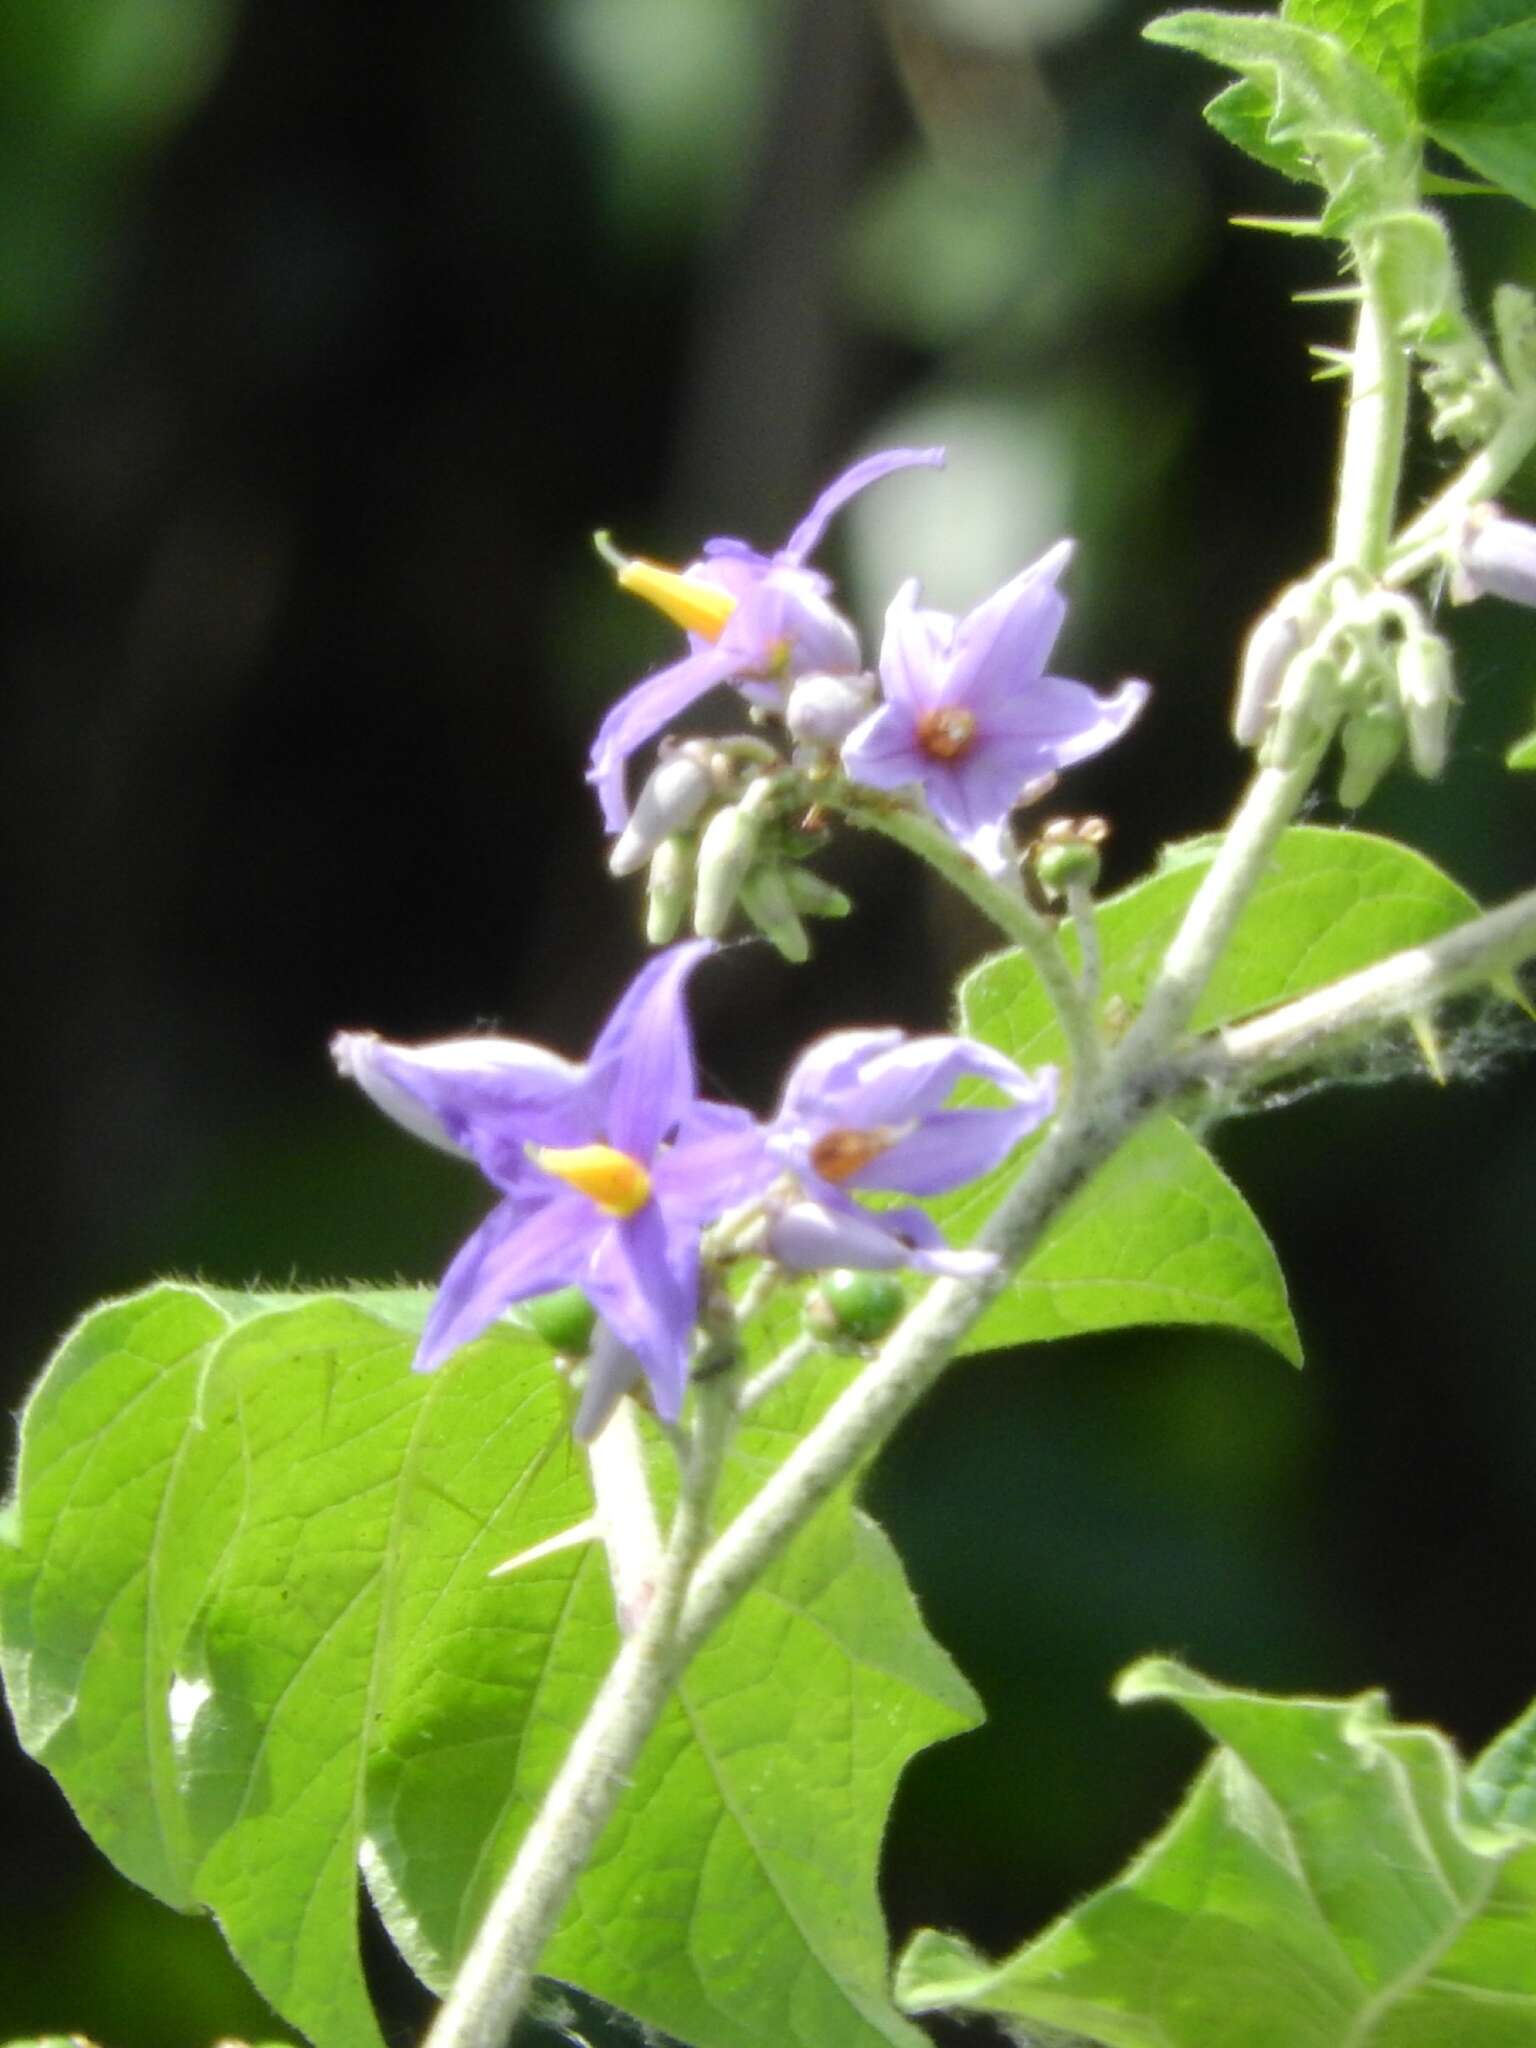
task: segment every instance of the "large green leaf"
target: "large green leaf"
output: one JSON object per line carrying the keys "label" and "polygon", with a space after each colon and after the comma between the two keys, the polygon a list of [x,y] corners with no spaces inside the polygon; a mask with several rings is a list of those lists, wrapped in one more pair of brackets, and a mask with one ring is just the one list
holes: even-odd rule
{"label": "large green leaf", "polygon": [[[0,1652],[9,1699],[22,1744],[58,1777],[87,1829],[130,1877],[176,1906],[192,1904],[195,1860],[181,1803],[166,1704],[183,1636],[236,1509],[228,1474],[233,1445],[204,1436],[194,1425],[199,1375],[231,1321],[204,1293],[166,1285],[94,1312],[66,1339],[27,1407],[22,1430],[19,1531],[0,1547]],[[188,1463],[199,1475],[190,1497],[175,1484]]]}
{"label": "large green leaf", "polygon": [[1107,2048],[1473,2048],[1527,2048],[1536,2037],[1536,1840],[1529,1801],[1536,1786],[1529,1735],[1465,1776],[1451,1745],[1434,1730],[1392,1724],[1377,1694],[1347,1701],[1289,1700],[1224,1689],[1171,1662],[1149,1659],[1121,1679],[1120,1698],[1175,1701],[1222,1746],[1167,1829],[1120,1878],[1004,1962],[991,1965],[955,1937],[925,1932],[910,1945],[898,1970],[897,1997],[907,2010],[980,2010],[1063,2030]]}
{"label": "large green leaf", "polygon": [[[24,1420],[22,1470],[0,1557],[0,1652],[19,1727],[114,1859],[175,1903],[211,1906],[245,1968],[279,2011],[326,2048],[372,2048],[378,2037],[355,1948],[359,1858],[402,1947],[434,1982],[450,1969],[617,1645],[612,1596],[598,1550],[570,1548],[496,1581],[489,1568],[590,1514],[587,1468],[568,1440],[564,1394],[543,1345],[505,1324],[426,1380],[408,1371],[422,1296],[316,1297],[274,1305],[166,1286],[88,1317],[42,1379]],[[874,1864],[896,1777],[916,1747],[970,1724],[974,1702],[923,1629],[889,1546],[843,1494],[829,1504],[763,1587],[714,1636],[652,1744],[551,1955],[553,1970],[652,2023],[701,2043],[917,2041],[890,2005]],[[847,1378],[848,1364],[827,1359],[755,1411],[729,1475],[733,1500],[779,1458]]]}
{"label": "large green leaf", "polygon": [[1419,75],[1419,109],[1428,132],[1472,167],[1527,204],[1536,206],[1536,13],[1526,0],[1431,0],[1427,8],[1426,54]]}

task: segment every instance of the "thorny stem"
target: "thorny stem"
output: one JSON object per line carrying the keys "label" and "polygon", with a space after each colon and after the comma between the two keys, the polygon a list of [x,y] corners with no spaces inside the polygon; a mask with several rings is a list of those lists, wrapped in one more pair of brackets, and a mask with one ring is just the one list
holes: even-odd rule
{"label": "thorny stem", "polygon": [[623,1644],[475,1936],[425,2040],[424,2048],[502,2048],[526,2002],[538,1959],[628,1782],[631,1770],[690,1654],[679,1638],[680,1615],[693,1572],[708,1538],[711,1510],[735,1418],[730,1383],[723,1378],[700,1384],[682,1486],[648,1607],[634,1634]]}
{"label": "thorny stem", "polygon": [[1471,459],[1447,487],[1404,528],[1389,550],[1384,580],[1397,588],[1409,584],[1443,557],[1456,521],[1474,506],[1492,497],[1512,476],[1536,443],[1536,390],[1522,393],[1519,401],[1488,442]]}
{"label": "thorny stem", "polygon": [[[1114,1066],[1124,1076],[1161,1057],[1186,1026],[1282,834],[1300,807],[1332,735],[1325,729],[1291,763],[1259,769],[1164,959],[1137,1019],[1120,1048]],[[1409,386],[1408,357],[1391,332],[1363,255],[1364,290],[1357,317],[1356,344],[1346,412],[1331,565],[1360,570],[1374,580],[1384,570],[1402,464]]]}
{"label": "thorny stem", "polygon": [[[1102,959],[1093,889],[1085,879],[1073,879],[1066,884],[1066,904],[1078,942],[1080,957],[1078,984],[1081,999],[1091,1021],[1096,1018],[1102,978]],[[1081,1073],[1085,1081],[1093,1077],[1101,1064],[1101,1049],[1095,1028],[1090,1039],[1091,1060],[1084,1063]]]}
{"label": "thorny stem", "polygon": [[1408,354],[1393,332],[1366,258],[1361,256],[1364,291],[1359,308],[1335,514],[1332,559],[1336,565],[1359,568],[1375,579],[1385,567],[1403,458],[1410,382]]}
{"label": "thorny stem", "polygon": [[1469,989],[1488,986],[1511,1002],[1525,1003],[1513,972],[1536,954],[1536,889],[1432,941],[1407,950],[1250,1021],[1224,1028],[1197,1042],[1182,1059],[1191,1079],[1223,1096],[1237,1094],[1315,1065],[1365,1036],[1375,1034],[1403,1020],[1429,1017],[1437,1005]]}

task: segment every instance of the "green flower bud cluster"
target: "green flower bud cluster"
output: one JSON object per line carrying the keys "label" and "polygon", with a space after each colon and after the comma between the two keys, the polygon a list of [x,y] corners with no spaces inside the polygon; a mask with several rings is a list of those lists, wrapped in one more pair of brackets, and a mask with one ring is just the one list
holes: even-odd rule
{"label": "green flower bud cluster", "polygon": [[700,937],[723,937],[740,911],[790,962],[804,962],[811,952],[806,917],[841,918],[852,910],[849,897],[805,868],[804,860],[824,843],[824,834],[803,825],[811,800],[802,779],[764,742],[749,738],[715,742],[691,742],[663,759],[649,780],[610,862],[626,873],[648,856],[646,932],[651,944],[668,944],[689,920]]}
{"label": "green flower bud cluster", "polygon": [[1287,769],[1337,731],[1343,756],[1337,795],[1351,809],[1363,804],[1405,748],[1415,771],[1428,778],[1439,774],[1446,760],[1450,716],[1456,700],[1451,652],[1416,600],[1373,583],[1356,571],[1331,568],[1286,592],[1258,624],[1247,643],[1233,725],[1240,744],[1257,745],[1263,765]]}

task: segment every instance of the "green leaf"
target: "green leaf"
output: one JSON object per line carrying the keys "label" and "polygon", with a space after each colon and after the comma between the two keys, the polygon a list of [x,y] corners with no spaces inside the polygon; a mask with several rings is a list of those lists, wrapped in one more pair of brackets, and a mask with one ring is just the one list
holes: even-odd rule
{"label": "green leaf", "polygon": [[[366,1751],[391,1653],[399,1571],[411,1544],[416,1467],[447,1382],[412,1378],[409,1338],[351,1302],[321,1297],[234,1328],[212,1360],[201,1408],[204,1431],[238,1448],[242,1512],[181,1655],[179,1678],[188,1703],[181,1750],[185,1805],[200,1854],[197,1883],[242,1965],[277,2009],[319,2042],[370,2046],[379,2040],[356,1946],[356,1913]],[[509,1446],[516,1473],[540,1446],[521,1430]],[[534,1349],[507,1338],[515,1366]],[[544,1439],[559,1421],[548,1405],[542,1417]]]}
{"label": "green leaf", "polygon": [[[215,1443],[194,1426],[199,1375],[230,1325],[227,1316],[199,1290],[168,1285],[94,1311],[65,1341],[27,1406],[22,1424],[17,1506],[7,1547],[0,1548],[0,1663],[21,1742],[61,1782],[85,1827],[126,1874],[176,1907],[192,1904],[194,1858],[177,1787],[177,1773],[165,1705],[182,1639],[237,1506],[230,1484],[230,1445]],[[191,1494],[177,1485],[188,1466],[197,1474]]]}
{"label": "green leaf", "polygon": [[[1346,234],[1362,215],[1413,203],[1417,165],[1416,132],[1402,79],[1394,34],[1355,37],[1361,62],[1343,37],[1318,31],[1287,12],[1287,18],[1196,10],[1160,17],[1143,31],[1151,40],[1189,51],[1239,73],[1241,83],[1218,96],[1206,109],[1207,118],[1226,138],[1284,174],[1324,186],[1331,196],[1325,220],[1330,232]],[[1357,12],[1335,0],[1337,12]]]}
{"label": "green leaf", "polygon": [[1477,1761],[1469,1775],[1469,1804],[1478,1817],[1492,1825],[1511,1829],[1536,1838],[1536,1704],[1495,1740]]}
{"label": "green leaf", "polygon": [[[1192,1031],[1202,1031],[1300,996],[1409,946],[1434,938],[1478,913],[1474,899],[1419,854],[1388,839],[1347,829],[1294,827],[1283,836],[1192,1019]],[[1215,855],[1218,840],[1205,838],[1170,848],[1156,874],[1099,905],[1097,923],[1103,959],[1104,1004],[1127,1015],[1140,1007],[1164,953]],[[1020,953],[1006,953],[985,962],[963,982],[959,996],[967,1028],[1026,1064],[1064,1059],[1066,1049],[1040,985]]]}
{"label": "green leaf", "polygon": [[[0,1575],[0,1653],[20,1728],[114,1860],[178,1904],[212,1907],[244,1968],[283,2015],[326,2048],[372,2048],[379,2040],[355,1946],[359,1860],[403,1949],[437,1982],[461,1949],[619,1640],[602,1552],[568,1548],[495,1581],[490,1567],[589,1517],[592,1496],[547,1347],[505,1323],[428,1379],[408,1371],[422,1296],[312,1296],[280,1305],[169,1286],[96,1311],[67,1342],[32,1398]],[[649,1750],[555,1947],[552,1966],[571,1981],[673,2033],[710,2044],[920,2041],[891,2006],[874,1868],[898,1772],[917,1747],[972,1724],[975,1702],[921,1626],[894,1555],[844,1492],[828,1504],[763,1587],[714,1636]],[[755,1410],[727,1478],[733,1501],[777,1462],[854,1369],[827,1359]]]}
{"label": "green leaf", "polygon": [[1427,16],[1427,48],[1419,79],[1420,113],[1430,135],[1485,177],[1526,204],[1536,206],[1536,14],[1525,0],[1431,0]]}
{"label": "green leaf", "polygon": [[954,1937],[924,1931],[905,1952],[897,1976],[897,2001],[910,2011],[981,2010],[1071,2033],[1111,2048],[1303,2048],[1525,2048],[1536,2036],[1536,1833],[1514,1822],[1516,1783],[1529,1820],[1533,1762],[1528,1736],[1503,1758],[1505,1793],[1497,1826],[1477,1809],[1481,1764],[1468,1779],[1448,1741],[1434,1730],[1393,1725],[1378,1694],[1345,1701],[1273,1698],[1221,1688],[1173,1662],[1152,1658],[1124,1674],[1118,1697],[1175,1701],[1221,1745],[1172,1823],[1121,1877],[1003,1962],[992,1965]]}
{"label": "green leaf", "polygon": [[[971,1351],[1083,1331],[1168,1322],[1221,1324],[1255,1335],[1295,1362],[1301,1355],[1281,1273],[1261,1226],[1209,1154],[1187,1131],[1162,1118],[1105,1166],[1054,1223],[1026,1268],[989,1309],[962,1347]],[[1285,834],[1194,1016],[1194,1029],[1206,1029],[1305,993],[1401,948],[1435,936],[1477,913],[1474,901],[1417,853],[1372,835],[1301,826]],[[1098,907],[1104,1003],[1128,1015],[1138,1007],[1220,843],[1205,837],[1170,849],[1158,873]],[[981,964],[960,986],[962,1027],[1026,1066],[1065,1061],[1068,1052],[1047,997],[1023,954],[1009,952]],[[973,1235],[1019,1167],[1014,1163],[931,1208],[946,1232],[962,1240]],[[1075,958],[1076,935],[1068,924],[1063,939]]]}
{"label": "green leaf", "polygon": [[1283,0],[1282,13],[1285,21],[1335,39],[1351,58],[1389,90],[1411,116],[1417,105],[1417,86],[1425,33],[1423,0]]}
{"label": "green leaf", "polygon": [[1527,770],[1536,769],[1536,730],[1511,746],[1506,755],[1506,765],[1513,770]]}
{"label": "green leaf", "polygon": [[[1297,1365],[1302,1354],[1278,1260],[1251,1210],[1202,1145],[1172,1118],[1159,1118],[1143,1128],[1084,1188],[1051,1226],[1025,1268],[989,1308],[961,1347],[966,1353],[1075,1334],[1152,1324],[1222,1325],[1254,1335]],[[966,1237],[990,1207],[997,1184],[980,1183],[939,1211],[946,1228]]]}
{"label": "green leaf", "polygon": [[[666,2032],[716,2048],[775,2043],[921,2043],[888,2003],[886,1943],[872,1876],[897,1775],[915,1748],[973,1724],[973,1697],[920,1627],[894,1553],[844,1491],[703,1649],[636,1770],[623,1802],[545,1967]],[[546,1779],[585,1709],[612,1643],[612,1599],[593,1553],[562,1553],[506,1581],[486,1582],[494,1545],[470,1558],[416,1633],[403,1628],[394,1684],[383,1712],[371,1781],[368,1876],[393,1934],[427,1982],[445,1983]],[[761,1482],[844,1384],[849,1368],[828,1366],[794,1380],[750,1417],[735,1464],[732,1497]],[[476,1484],[497,1485],[495,1466],[454,1476],[455,1493],[472,1504]],[[425,1547],[464,1540],[446,1513],[422,1530]]]}

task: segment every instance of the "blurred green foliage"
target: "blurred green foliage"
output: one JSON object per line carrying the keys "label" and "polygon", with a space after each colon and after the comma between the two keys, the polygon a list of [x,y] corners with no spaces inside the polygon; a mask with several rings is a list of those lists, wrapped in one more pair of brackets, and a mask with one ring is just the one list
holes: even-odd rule
{"label": "blurred green foliage", "polygon": [[0,101],[10,108],[0,127],[0,245],[0,370],[44,369],[77,347],[104,312],[103,297],[124,263],[125,247],[144,231],[143,188],[157,150],[207,95],[225,60],[236,16],[236,0],[51,0],[53,4],[12,9],[0,34]]}

